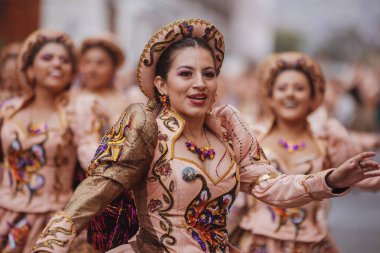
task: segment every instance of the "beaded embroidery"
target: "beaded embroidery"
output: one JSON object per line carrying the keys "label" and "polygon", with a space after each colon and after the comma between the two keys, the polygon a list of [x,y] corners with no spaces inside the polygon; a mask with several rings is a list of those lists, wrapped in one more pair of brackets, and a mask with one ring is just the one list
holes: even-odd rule
{"label": "beaded embroidery", "polygon": [[191,169],[185,168],[182,175],[187,175],[186,177],[188,184],[198,179],[202,182],[202,186],[201,190],[195,198],[191,202],[187,208],[184,216],[186,223],[187,230],[195,241],[197,241],[203,252],[216,252],[219,250],[223,252],[226,250],[228,242],[228,234],[226,226],[227,219],[227,215],[236,195],[236,191],[238,186],[238,182],[236,178],[236,174],[234,174],[236,181],[235,186],[228,192],[211,200],[211,193],[207,185],[206,179],[201,174],[191,175],[193,171]]}

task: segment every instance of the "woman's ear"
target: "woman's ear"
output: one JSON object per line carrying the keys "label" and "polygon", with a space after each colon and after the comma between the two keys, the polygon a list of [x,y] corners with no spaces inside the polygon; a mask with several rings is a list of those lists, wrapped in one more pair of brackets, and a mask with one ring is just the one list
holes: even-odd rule
{"label": "woman's ear", "polygon": [[154,84],[161,96],[162,95],[167,95],[167,85],[164,79],[160,76],[156,76],[154,80]]}
{"label": "woman's ear", "polygon": [[31,83],[32,82],[33,82],[35,78],[34,76],[34,72],[32,68],[32,66],[31,66],[27,68],[26,73],[27,82]]}

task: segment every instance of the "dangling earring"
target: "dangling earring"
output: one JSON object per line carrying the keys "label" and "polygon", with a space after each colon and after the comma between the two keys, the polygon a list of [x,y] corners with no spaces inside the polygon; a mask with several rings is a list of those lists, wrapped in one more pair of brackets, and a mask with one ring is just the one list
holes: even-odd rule
{"label": "dangling earring", "polygon": [[169,109],[170,105],[170,100],[168,95],[160,95],[159,98],[162,104],[165,109]]}

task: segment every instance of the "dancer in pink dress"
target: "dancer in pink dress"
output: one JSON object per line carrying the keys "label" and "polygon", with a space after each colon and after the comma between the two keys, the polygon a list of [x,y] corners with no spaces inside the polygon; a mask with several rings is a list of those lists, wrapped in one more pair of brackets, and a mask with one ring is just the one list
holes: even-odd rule
{"label": "dancer in pink dress", "polygon": [[224,57],[224,38],[215,26],[204,20],[196,19],[185,19],[168,24],[152,36],[142,53],[138,67],[137,78],[142,91],[151,99],[148,105],[133,104],[122,114],[119,120],[103,138],[90,168],[90,175],[76,190],[72,198],[62,211],[54,215],[36,243],[34,252],[66,252],[73,239],[84,228],[91,218],[100,213],[121,191],[132,189],[135,197],[140,225],[136,238],[126,245],[121,245],[109,252],[237,252],[229,243],[226,226],[229,210],[239,190],[277,206],[287,207],[303,205],[317,199],[322,199],[345,194],[351,185],[365,178],[380,174],[379,164],[369,159],[374,153],[363,153],[348,160],[337,168],[310,175],[281,175],[266,159],[256,139],[237,111],[229,105],[213,108],[217,85],[217,79]]}

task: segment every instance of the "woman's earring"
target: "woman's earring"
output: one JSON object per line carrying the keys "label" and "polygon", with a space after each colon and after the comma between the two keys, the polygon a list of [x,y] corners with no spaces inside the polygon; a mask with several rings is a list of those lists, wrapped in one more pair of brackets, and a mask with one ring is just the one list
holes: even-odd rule
{"label": "woman's earring", "polygon": [[170,107],[170,100],[168,95],[160,95],[159,98],[164,108],[167,109]]}

